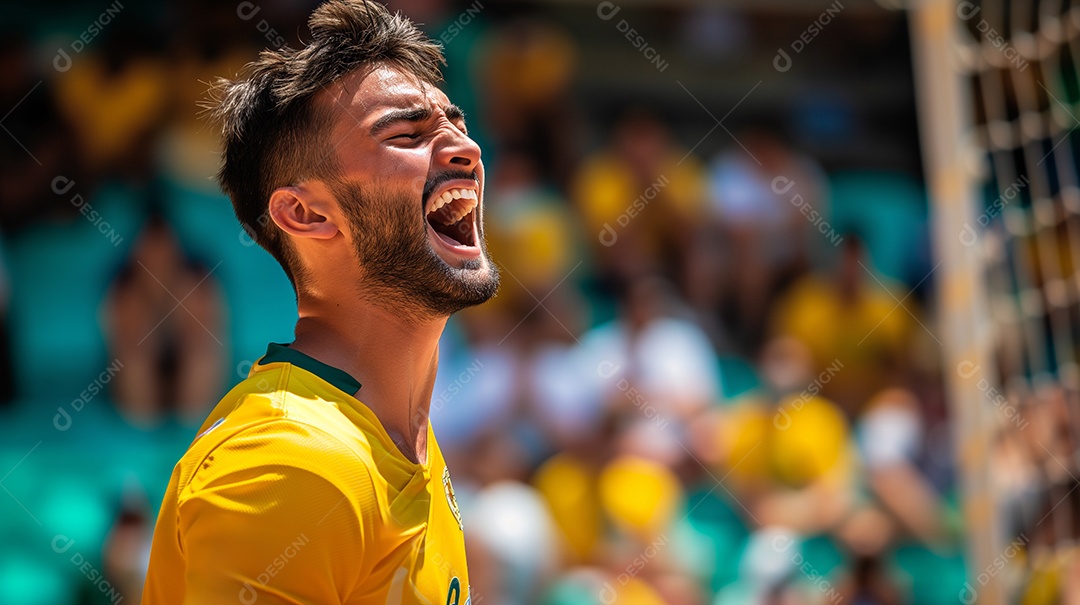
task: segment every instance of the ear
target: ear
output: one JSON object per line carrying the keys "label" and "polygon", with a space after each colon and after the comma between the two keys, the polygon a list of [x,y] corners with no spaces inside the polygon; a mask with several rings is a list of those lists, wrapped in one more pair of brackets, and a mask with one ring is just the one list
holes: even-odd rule
{"label": "ear", "polygon": [[285,232],[293,236],[317,239],[331,239],[340,232],[334,216],[334,206],[330,201],[304,185],[281,187],[272,192],[268,206],[269,215],[276,225]]}

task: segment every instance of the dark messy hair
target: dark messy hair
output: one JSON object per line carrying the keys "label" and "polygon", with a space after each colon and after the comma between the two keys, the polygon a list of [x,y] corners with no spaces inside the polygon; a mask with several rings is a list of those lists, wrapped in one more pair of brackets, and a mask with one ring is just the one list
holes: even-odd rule
{"label": "dark messy hair", "polygon": [[245,231],[280,263],[296,289],[300,272],[295,255],[283,232],[273,223],[268,212],[268,200],[274,189],[308,179],[333,180],[340,172],[329,141],[333,112],[316,101],[317,94],[350,72],[380,64],[392,65],[424,82],[434,84],[441,80],[440,66],[445,64],[441,47],[420,31],[410,20],[378,3],[364,0],[329,0],[318,7],[309,18],[310,42],[298,49],[287,48],[263,50],[256,61],[248,64],[235,80],[219,79],[211,91],[209,109],[213,118],[221,125],[223,140],[223,162],[217,177],[222,188],[230,197],[237,217]]}

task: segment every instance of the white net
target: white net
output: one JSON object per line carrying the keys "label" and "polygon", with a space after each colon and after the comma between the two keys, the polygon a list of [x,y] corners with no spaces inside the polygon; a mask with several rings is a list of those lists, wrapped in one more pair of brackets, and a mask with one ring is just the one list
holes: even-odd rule
{"label": "white net", "polygon": [[[938,250],[944,257],[977,259],[966,264],[976,285],[950,294],[951,283],[943,281],[943,307],[956,304],[948,296],[969,297],[971,304],[985,308],[987,329],[976,326],[945,345],[955,352],[979,350],[983,353],[951,355],[959,376],[952,388],[957,420],[969,424],[958,430],[960,465],[967,487],[969,532],[982,532],[988,539],[972,539],[972,586],[979,602],[1080,603],[1076,547],[1080,532],[1080,372],[1076,361],[1080,336],[1080,177],[1080,4],[1072,0],[967,0],[950,5],[950,57],[942,57],[957,78],[959,133],[972,168],[962,172],[971,193],[964,221],[954,212],[939,212],[940,220],[952,221],[951,229],[938,229]],[[915,30],[915,45],[934,47],[921,37],[936,35],[926,10]],[[935,90],[935,76],[925,67],[920,75],[924,97]],[[934,101],[923,98],[922,112],[946,116],[949,111],[933,108]],[[949,178],[930,162],[927,171],[943,183]],[[977,590],[993,583],[993,590]]]}

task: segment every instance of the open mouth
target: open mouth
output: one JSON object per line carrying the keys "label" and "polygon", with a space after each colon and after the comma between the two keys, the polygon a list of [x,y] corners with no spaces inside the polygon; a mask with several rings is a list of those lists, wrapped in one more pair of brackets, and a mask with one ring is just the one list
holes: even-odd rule
{"label": "open mouth", "polygon": [[476,209],[478,205],[478,194],[476,190],[468,188],[451,188],[432,198],[428,204],[425,218],[437,237],[445,244],[453,248],[473,248],[477,247],[476,218]]}

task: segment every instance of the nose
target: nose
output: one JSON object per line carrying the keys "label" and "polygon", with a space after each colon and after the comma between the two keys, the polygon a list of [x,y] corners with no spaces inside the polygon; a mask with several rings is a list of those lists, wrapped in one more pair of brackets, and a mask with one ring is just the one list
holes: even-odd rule
{"label": "nose", "polygon": [[472,171],[479,163],[481,155],[481,150],[477,143],[466,134],[452,125],[444,126],[446,134],[439,141],[436,153],[436,162],[445,167],[459,170]]}

